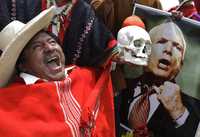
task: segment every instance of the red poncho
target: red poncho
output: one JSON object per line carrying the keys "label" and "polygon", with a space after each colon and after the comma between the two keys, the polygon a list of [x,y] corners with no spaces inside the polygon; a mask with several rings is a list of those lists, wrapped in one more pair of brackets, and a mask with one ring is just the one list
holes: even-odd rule
{"label": "red poncho", "polygon": [[0,136],[5,137],[73,137],[86,136],[91,133],[91,137],[114,137],[115,135],[114,119],[113,96],[111,82],[108,69],[97,73],[96,70],[89,68],[81,68],[75,67],[64,81],[52,82],[41,82],[36,84],[26,85],[21,80],[14,83],[9,87],[0,89],[0,101],[1,99],[0,108]]}

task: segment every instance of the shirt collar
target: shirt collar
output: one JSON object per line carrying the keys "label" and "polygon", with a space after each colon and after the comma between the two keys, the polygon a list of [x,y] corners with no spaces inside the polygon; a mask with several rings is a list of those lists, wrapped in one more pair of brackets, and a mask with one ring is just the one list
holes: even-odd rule
{"label": "shirt collar", "polygon": [[20,75],[19,75],[24,81],[26,85],[34,84],[35,83],[39,80],[41,79],[33,75],[26,73],[20,73]]}
{"label": "shirt collar", "polygon": [[[33,75],[27,73],[21,72],[19,76],[20,77],[23,79],[26,85],[35,84],[38,80],[39,82],[39,80],[44,82],[48,80],[42,79]],[[72,66],[65,68],[65,77],[69,76],[68,75],[68,71],[69,73],[74,67],[75,69],[75,66]]]}

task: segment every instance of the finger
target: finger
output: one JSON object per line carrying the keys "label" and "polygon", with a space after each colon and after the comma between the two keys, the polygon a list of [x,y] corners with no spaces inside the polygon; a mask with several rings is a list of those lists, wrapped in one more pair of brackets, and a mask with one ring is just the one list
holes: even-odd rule
{"label": "finger", "polygon": [[165,82],[164,83],[163,95],[168,96],[173,96],[175,93],[177,89],[177,87],[174,83],[167,81]]}
{"label": "finger", "polygon": [[166,105],[166,101],[163,95],[162,94],[158,94],[157,97],[158,100],[165,106]]}
{"label": "finger", "polygon": [[160,94],[162,94],[164,90],[164,86],[162,84],[159,88],[160,90]]}
{"label": "finger", "polygon": [[162,99],[160,98],[162,98],[160,94],[157,94],[157,98],[160,102]]}
{"label": "finger", "polygon": [[155,93],[160,94],[161,92],[159,88],[157,86],[153,85],[152,88],[157,92]]}

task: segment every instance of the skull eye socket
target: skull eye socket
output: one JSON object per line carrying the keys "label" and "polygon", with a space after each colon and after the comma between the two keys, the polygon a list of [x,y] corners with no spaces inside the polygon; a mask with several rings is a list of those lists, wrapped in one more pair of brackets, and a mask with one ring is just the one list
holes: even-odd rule
{"label": "skull eye socket", "polygon": [[147,47],[151,48],[151,42],[150,41],[146,41],[145,44]]}
{"label": "skull eye socket", "polygon": [[139,39],[134,41],[134,46],[140,48],[138,47],[143,47],[141,46],[145,45],[145,43],[144,39]]}
{"label": "skull eye socket", "polygon": [[151,48],[150,44],[151,46],[150,42],[147,42],[145,48],[145,53],[146,53],[150,54],[151,52]]}

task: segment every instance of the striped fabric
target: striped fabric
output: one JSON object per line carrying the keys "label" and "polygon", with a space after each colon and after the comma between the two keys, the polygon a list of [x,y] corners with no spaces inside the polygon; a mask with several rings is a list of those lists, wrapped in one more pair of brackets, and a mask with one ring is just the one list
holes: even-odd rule
{"label": "striped fabric", "polygon": [[56,82],[57,88],[57,92],[59,97],[60,103],[61,106],[64,114],[65,120],[65,121],[69,126],[71,130],[72,134],[73,132],[73,137],[80,137],[79,128],[80,123],[81,109],[79,104],[73,96],[70,89],[71,89],[71,80],[70,78],[66,78],[64,81],[64,83],[62,82]]}
{"label": "striped fabric", "polygon": [[150,93],[148,92],[148,88],[144,88],[144,94],[142,94],[140,98],[136,101],[131,111],[129,120],[133,129],[134,129],[135,135],[137,137],[148,137],[147,121],[150,108],[150,104],[149,97]]}

